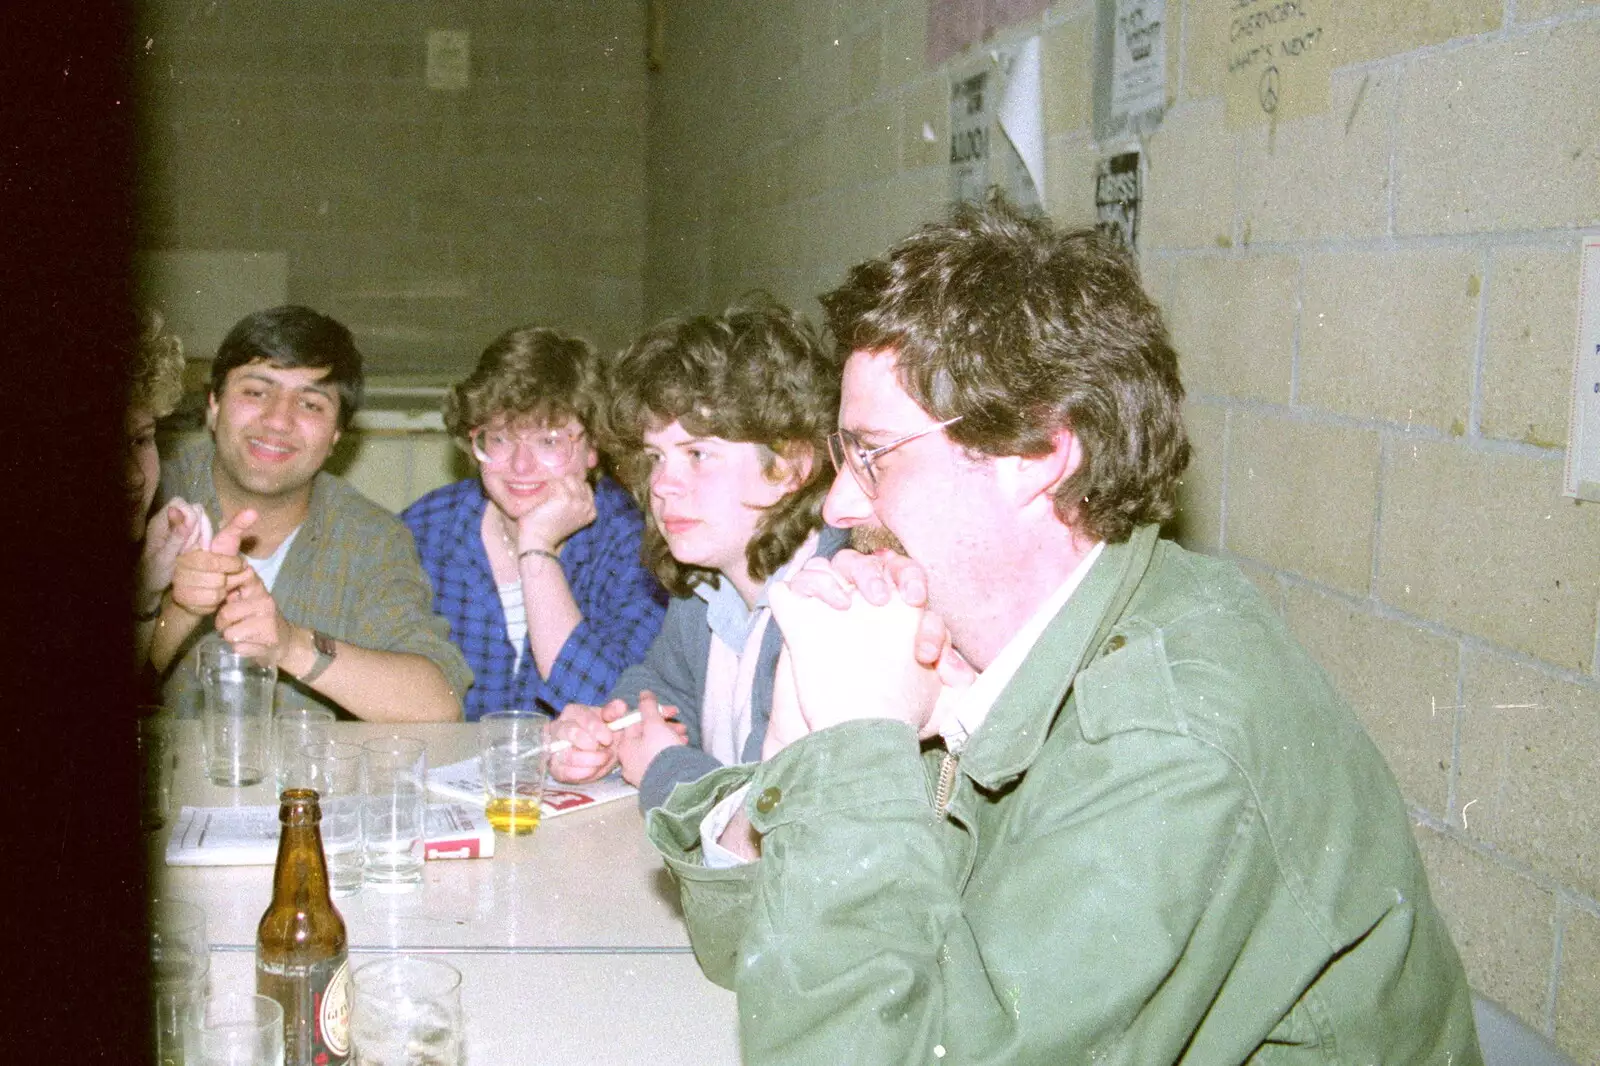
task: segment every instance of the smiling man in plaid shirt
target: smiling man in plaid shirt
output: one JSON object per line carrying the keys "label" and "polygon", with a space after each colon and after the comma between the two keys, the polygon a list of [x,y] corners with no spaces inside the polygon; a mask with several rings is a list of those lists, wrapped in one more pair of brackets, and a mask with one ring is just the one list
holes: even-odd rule
{"label": "smiling man in plaid shirt", "polygon": [[200,698],[195,662],[199,640],[213,630],[235,647],[278,666],[277,707],[324,706],[354,717],[386,721],[454,720],[472,676],[441,620],[429,608],[430,591],[410,536],[395,517],[322,468],[361,401],[362,358],[345,326],[308,308],[289,305],[251,314],[229,331],[214,362],[207,415],[208,437],[184,448],[162,471],[165,494],[192,502],[192,546],[179,556],[171,588],[164,596],[150,654],[152,665],[165,674],[164,701],[181,714],[197,714]]}

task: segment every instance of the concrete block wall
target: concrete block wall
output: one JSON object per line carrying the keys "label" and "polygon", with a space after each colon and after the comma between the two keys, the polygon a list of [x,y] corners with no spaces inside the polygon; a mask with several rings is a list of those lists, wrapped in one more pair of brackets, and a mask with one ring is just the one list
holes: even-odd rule
{"label": "concrete block wall", "polygon": [[[1418,842],[1474,985],[1585,1063],[1600,1063],[1600,552],[1600,505],[1574,503],[1559,493],[1575,335],[1579,235],[1600,225],[1600,5],[1572,0],[1351,0],[1343,5],[1326,112],[1267,126],[1230,127],[1217,71],[1226,68],[1198,28],[1220,0],[1167,0],[1168,114],[1143,146],[1149,168],[1139,249],[1147,284],[1163,305],[1182,356],[1196,453],[1174,532],[1190,546],[1239,561],[1331,674],[1386,755],[1414,814]],[[815,314],[814,296],[942,207],[947,194],[949,80],[972,56],[926,65],[927,0],[765,0],[759,7],[720,0],[674,0],[667,8],[662,70],[652,78],[646,314],[715,307],[755,285]],[[1061,2],[1001,37],[1044,36],[1047,206],[1063,224],[1093,222],[1090,84],[1095,5]]]}
{"label": "concrete block wall", "polygon": [[[641,328],[645,231],[645,105],[644,0],[211,0],[150,0],[140,6],[136,58],[140,88],[142,245],[159,249],[284,251],[289,256],[288,297],[329,312],[352,327],[374,370],[449,380],[468,369],[489,339],[510,326],[536,321],[570,328],[607,347],[623,344]],[[469,34],[470,82],[460,91],[429,89],[424,73],[430,30],[464,30]]]}
{"label": "concrete block wall", "polygon": [[1600,1062],[1600,878],[1599,673],[1600,507],[1563,498],[1560,489],[1576,325],[1578,237],[1600,224],[1599,7],[1493,2],[1351,6],[1347,49],[1333,71],[1328,112],[1267,127],[1229,129],[1217,88],[1199,74],[1222,66],[1191,33],[1192,3],[1167,39],[1181,54],[1171,113],[1149,142],[1151,203],[1142,251],[1147,278],[1166,306],[1186,371],[1197,456],[1178,529],[1191,545],[1241,560],[1337,682],[1387,756],[1415,815],[1417,837],[1474,985],[1584,1062]]}

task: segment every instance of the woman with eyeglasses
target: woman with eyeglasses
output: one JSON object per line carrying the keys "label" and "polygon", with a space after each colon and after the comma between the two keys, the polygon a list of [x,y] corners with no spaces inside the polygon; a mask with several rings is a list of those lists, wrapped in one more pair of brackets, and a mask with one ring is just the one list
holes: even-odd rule
{"label": "woman with eyeglasses", "polygon": [[434,610],[449,621],[453,638],[474,672],[474,683],[463,699],[464,718],[473,721],[489,710],[599,703],[625,667],[641,660],[661,626],[667,596],[641,560],[642,517],[625,490],[599,472],[599,455],[590,432],[603,398],[598,356],[587,342],[548,328],[524,327],[507,331],[488,346],[471,375],[451,389],[444,403],[445,428],[477,464],[478,475],[425,494],[402,513],[434,588]]}

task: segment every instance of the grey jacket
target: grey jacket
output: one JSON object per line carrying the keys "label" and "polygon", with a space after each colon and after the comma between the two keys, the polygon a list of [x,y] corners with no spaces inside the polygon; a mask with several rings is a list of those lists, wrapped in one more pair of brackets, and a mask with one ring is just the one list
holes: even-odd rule
{"label": "grey jacket", "polygon": [[[663,804],[677,783],[694,781],[724,764],[704,749],[701,727],[702,702],[712,636],[707,619],[708,603],[697,595],[672,598],[661,630],[642,662],[623,671],[609,697],[623,699],[633,708],[643,690],[652,691],[661,703],[678,707],[678,720],[688,728],[688,745],[668,747],[651,762],[640,784],[639,799],[641,810],[648,811]],[[758,762],[771,710],[776,663],[783,643],[777,626],[768,626],[760,649],[752,694],[751,731],[742,753],[744,762]],[[830,558],[849,543],[847,531],[824,526],[820,534],[817,557]]]}

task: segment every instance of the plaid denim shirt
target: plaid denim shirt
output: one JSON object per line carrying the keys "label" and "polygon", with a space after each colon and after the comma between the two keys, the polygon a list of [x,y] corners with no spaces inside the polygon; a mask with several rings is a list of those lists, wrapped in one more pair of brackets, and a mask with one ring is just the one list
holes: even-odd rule
{"label": "plaid denim shirt", "polygon": [[611,480],[602,477],[595,486],[596,520],[567,539],[560,553],[560,563],[582,619],[560,651],[547,680],[541,677],[525,636],[520,667],[514,671],[515,654],[507,634],[504,611],[481,536],[481,520],[488,502],[479,480],[473,477],[440,488],[416,500],[400,516],[416,540],[423,566],[434,584],[433,609],[449,621],[451,635],[472,669],[476,680],[464,699],[464,718],[473,721],[489,710],[532,707],[538,697],[559,709],[571,702],[600,705],[624,668],[641,660],[660,629],[667,595],[643,564],[641,554],[642,517],[627,493]]}
{"label": "plaid denim shirt", "polygon": [[[314,480],[310,507],[271,590],[280,611],[289,622],[323,631],[338,640],[372,650],[420,655],[435,663],[459,699],[473,680],[463,656],[449,639],[447,624],[430,610],[430,589],[409,533],[392,514],[337,477],[320,471]],[[222,523],[212,475],[214,444],[208,436],[180,448],[162,470],[162,498],[176,495],[203,505],[217,529]],[[170,669],[164,682],[163,701],[181,715],[198,715],[201,700],[195,644],[214,628],[208,617]],[[326,706],[344,719],[351,715],[280,671],[276,695],[277,710],[303,706]]]}

